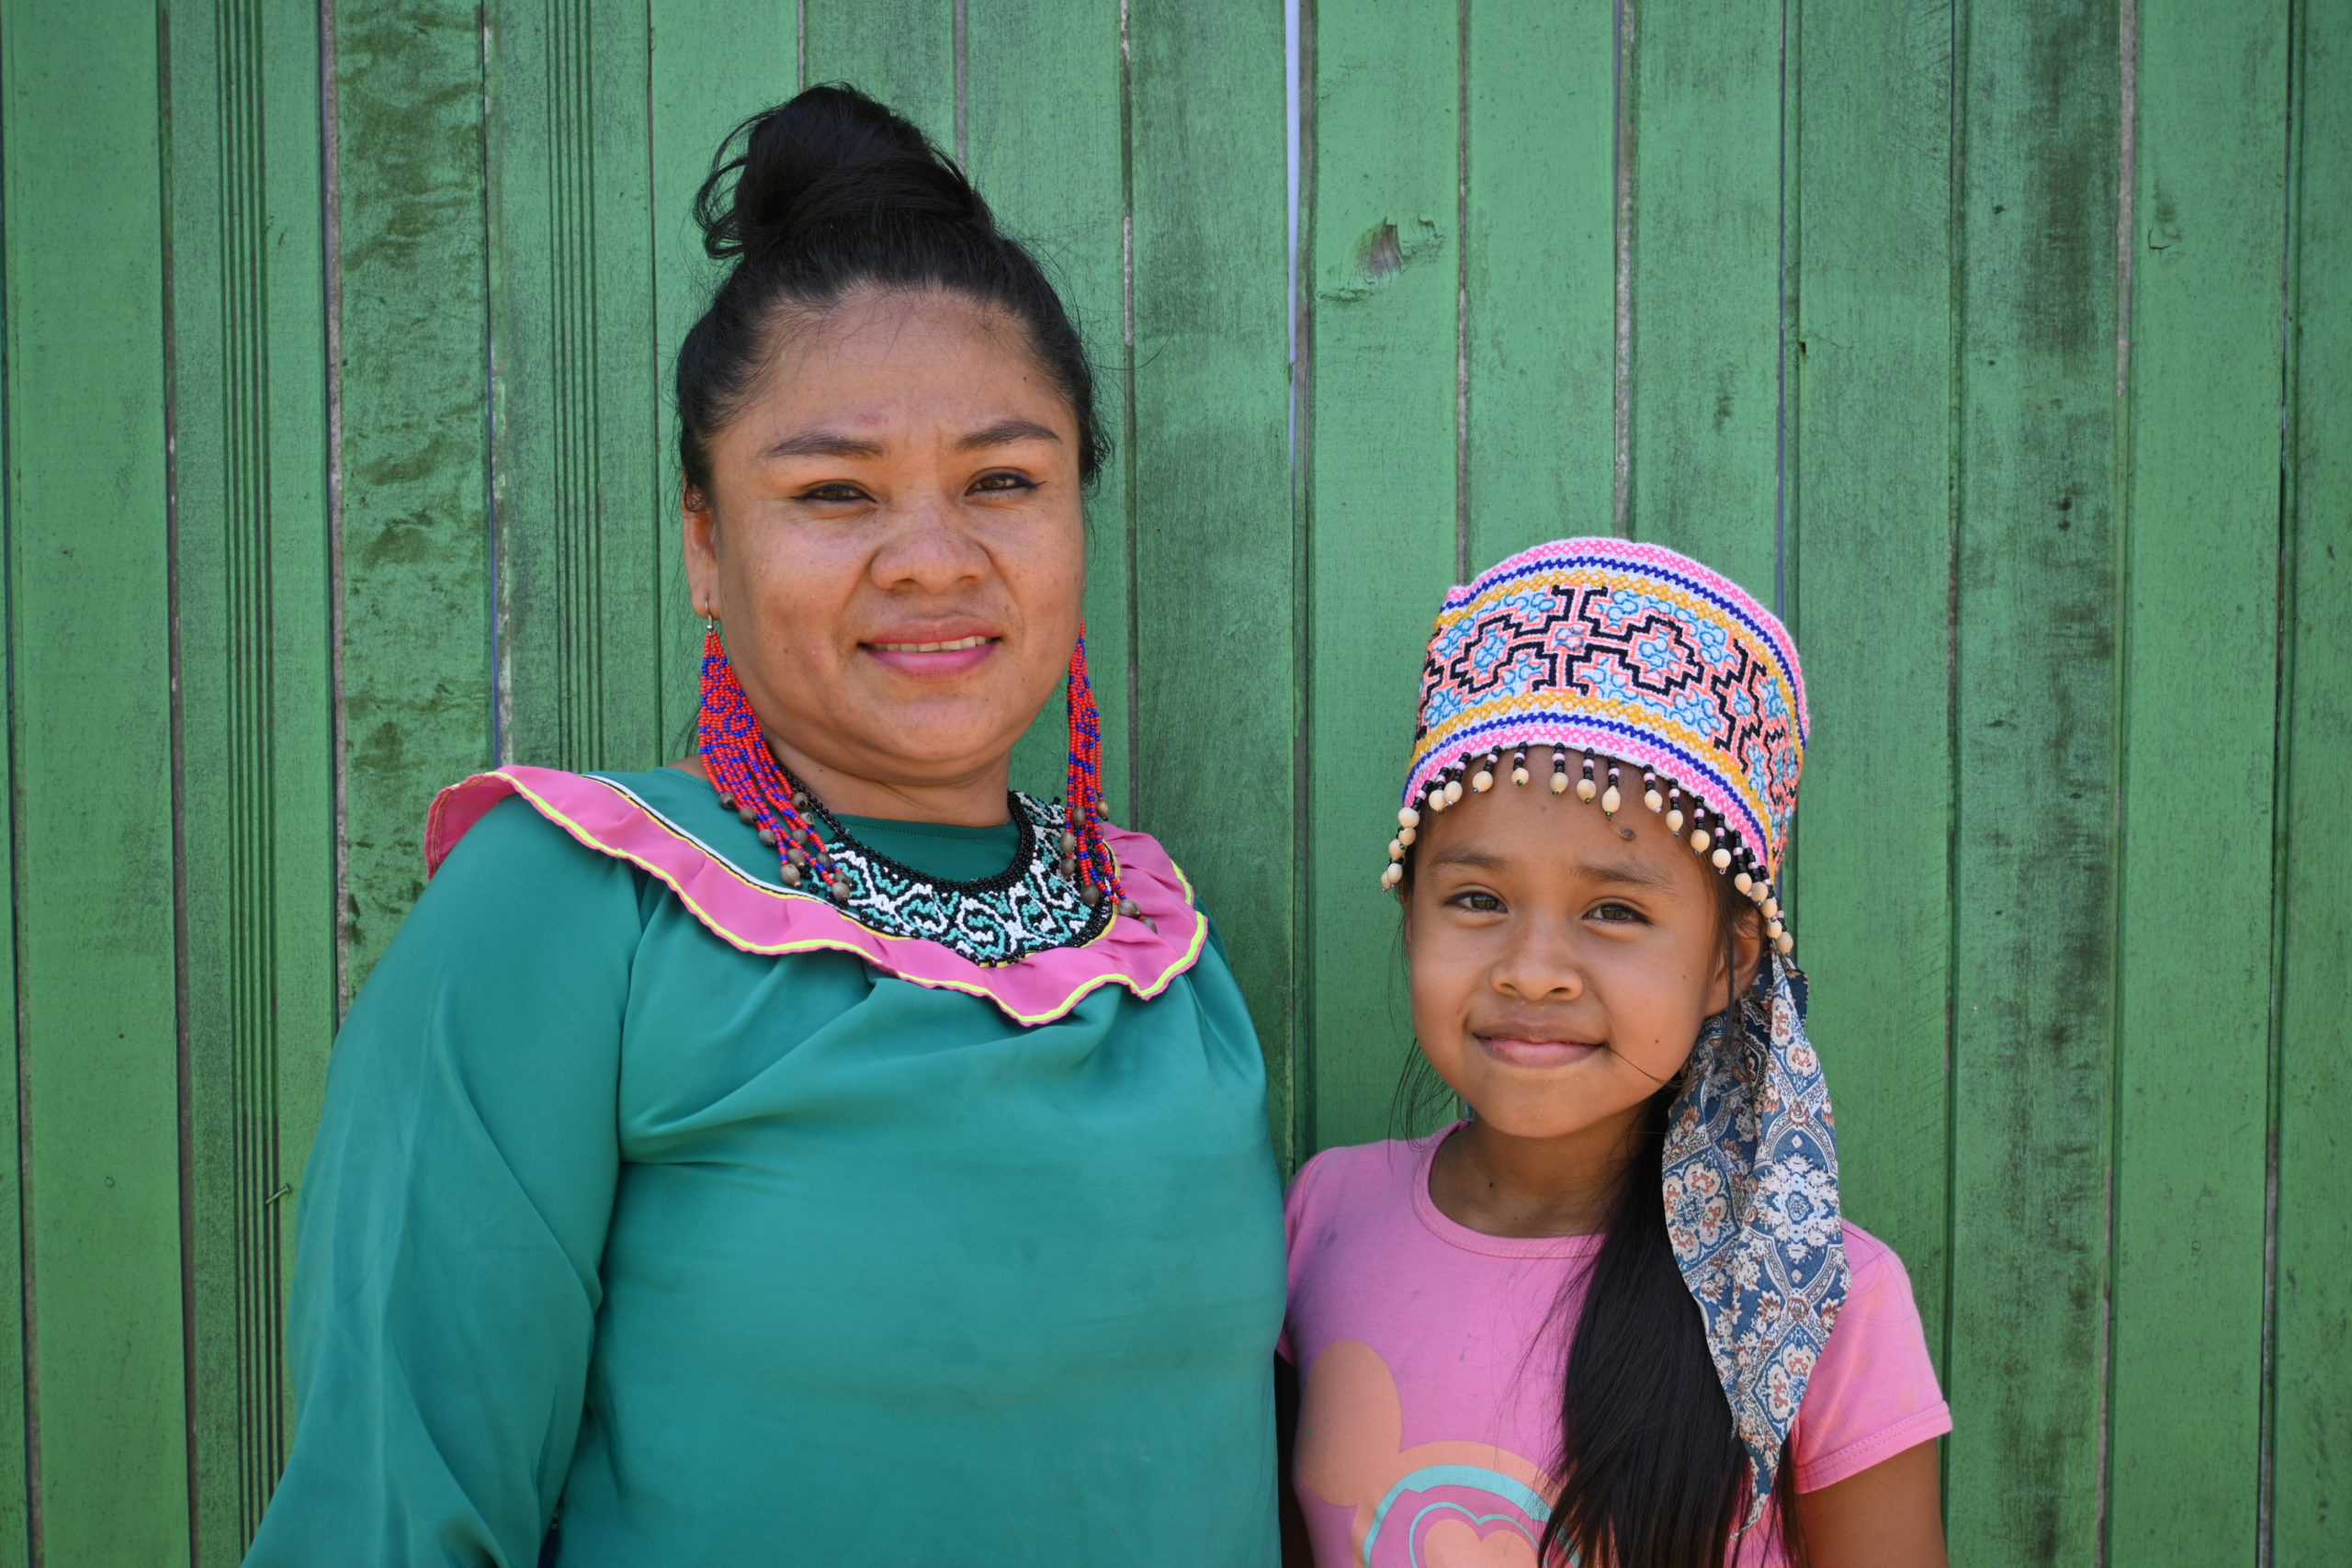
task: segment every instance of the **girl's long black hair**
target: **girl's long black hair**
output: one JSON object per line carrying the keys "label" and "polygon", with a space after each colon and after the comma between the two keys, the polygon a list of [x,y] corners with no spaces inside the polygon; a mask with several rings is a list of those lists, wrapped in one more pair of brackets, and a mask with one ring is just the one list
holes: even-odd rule
{"label": "girl's long black hair", "polygon": [[[1671,1250],[1662,1196],[1662,1145],[1679,1083],[1663,1088],[1646,1106],[1633,1156],[1624,1168],[1601,1248],[1590,1266],[1571,1340],[1562,1401],[1561,1491],[1538,1545],[1538,1561],[1626,1568],[1720,1568],[1751,1493],[1750,1469],[1706,1341],[1702,1317]],[[1737,926],[1755,918],[1753,909],[1719,876],[1719,933],[1731,979],[1726,1002],[1736,1022],[1738,998]],[[1784,1510],[1777,1507],[1735,1558],[1762,1558],[1766,1532],[1781,1529]],[[1781,1476],[1793,1479],[1792,1456],[1783,1454]]]}
{"label": "girl's long black hair", "polygon": [[[1569,1278],[1567,1294],[1582,1282],[1583,1303],[1573,1322],[1559,1325],[1570,1340],[1561,1401],[1560,1493],[1538,1542],[1538,1560],[1549,1568],[1577,1562],[1589,1568],[1723,1568],[1750,1492],[1749,1466],[1705,1339],[1702,1319],[1671,1251],[1662,1197],[1662,1145],[1679,1082],[1665,1084],[1646,1105],[1611,1211],[1602,1246],[1585,1274]],[[1734,1562],[1761,1562],[1774,1532],[1793,1562],[1804,1561],[1792,1513],[1776,1506],[1765,1523],[1740,1540]],[[1720,877],[1719,935],[1732,979],[1727,1004],[1737,1007],[1738,931],[1756,912]],[[1409,1081],[1400,1090],[1396,1109],[1409,1118],[1429,1098]],[[1793,1479],[1794,1454],[1784,1450],[1780,1468],[1781,1496]]]}

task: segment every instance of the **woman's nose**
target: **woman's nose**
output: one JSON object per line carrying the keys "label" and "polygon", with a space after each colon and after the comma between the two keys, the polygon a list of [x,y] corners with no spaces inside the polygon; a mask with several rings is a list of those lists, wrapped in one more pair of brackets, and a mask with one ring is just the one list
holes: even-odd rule
{"label": "woman's nose", "polygon": [[889,509],[891,525],[874,558],[872,573],[877,585],[887,590],[910,588],[931,592],[943,592],[985,579],[990,567],[986,553],[958,523],[953,507],[935,494],[922,493],[908,497]]}

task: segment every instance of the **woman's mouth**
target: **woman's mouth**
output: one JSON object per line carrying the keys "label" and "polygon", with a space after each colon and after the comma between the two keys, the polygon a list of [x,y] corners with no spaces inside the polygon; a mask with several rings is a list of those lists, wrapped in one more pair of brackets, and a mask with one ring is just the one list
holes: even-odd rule
{"label": "woman's mouth", "polygon": [[1560,1067],[1596,1055],[1605,1048],[1602,1044],[1551,1039],[1529,1039],[1508,1035],[1474,1034],[1472,1038],[1486,1054],[1506,1064],[1529,1068]]}
{"label": "woman's mouth", "polygon": [[1001,639],[995,635],[983,633],[944,638],[896,637],[868,641],[860,646],[883,664],[901,673],[917,676],[940,676],[964,673],[987,660]]}

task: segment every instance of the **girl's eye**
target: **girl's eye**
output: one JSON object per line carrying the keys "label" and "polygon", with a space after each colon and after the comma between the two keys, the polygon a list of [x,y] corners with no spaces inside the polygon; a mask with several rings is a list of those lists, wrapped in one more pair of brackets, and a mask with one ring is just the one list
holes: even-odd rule
{"label": "girl's eye", "polygon": [[1625,904],[1611,901],[1596,907],[1591,912],[1591,918],[1609,923],[1639,923],[1643,921],[1641,914]]}
{"label": "girl's eye", "polygon": [[983,475],[974,481],[971,489],[976,491],[1008,493],[1030,491],[1038,488],[1035,481],[1017,473],[1001,471]]}
{"label": "girl's eye", "polygon": [[1476,912],[1486,913],[1502,912],[1504,906],[1499,897],[1490,892],[1480,890],[1469,890],[1456,896],[1449,901],[1457,907]]}
{"label": "girl's eye", "polygon": [[845,481],[832,481],[820,484],[801,492],[798,500],[824,503],[843,503],[859,502],[867,498],[857,487]]}

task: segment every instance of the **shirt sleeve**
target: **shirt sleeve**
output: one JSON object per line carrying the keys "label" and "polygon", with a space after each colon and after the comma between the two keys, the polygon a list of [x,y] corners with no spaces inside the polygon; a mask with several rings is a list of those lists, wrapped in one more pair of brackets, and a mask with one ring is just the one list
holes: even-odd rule
{"label": "shirt sleeve", "polygon": [[1845,1480],[1905,1450],[1952,1430],[1951,1412],[1940,1393],[1906,1271],[1893,1249],[1850,1225],[1846,1228],[1851,1282],[1845,1302],[1808,1386],[1795,1431],[1798,1492],[1815,1491]]}
{"label": "shirt sleeve", "polygon": [[[1289,1300],[1295,1303],[1298,1299],[1302,1256],[1299,1240],[1311,1198],[1311,1190],[1331,1150],[1325,1150],[1310,1157],[1292,1179],[1284,1198],[1284,1222]],[[1295,1365],[1288,1312],[1275,1349],[1278,1357]]]}
{"label": "shirt sleeve", "polygon": [[622,1019],[641,920],[635,876],[624,863],[585,850],[520,802],[506,802],[479,822],[433,880],[353,1007],[332,1055],[322,1120],[303,1179],[289,1324],[297,1425],[288,1463],[246,1561],[247,1567],[535,1564],[571,1461],[601,1290],[598,1269],[619,1168],[616,1099]]}

